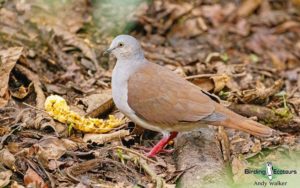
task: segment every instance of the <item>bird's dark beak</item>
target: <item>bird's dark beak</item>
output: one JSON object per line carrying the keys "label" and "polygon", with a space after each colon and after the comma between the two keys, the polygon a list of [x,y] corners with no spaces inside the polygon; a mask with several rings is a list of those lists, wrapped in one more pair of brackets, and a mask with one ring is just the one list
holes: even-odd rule
{"label": "bird's dark beak", "polygon": [[111,53],[115,48],[109,48],[105,50],[103,54],[103,55],[107,55]]}
{"label": "bird's dark beak", "polygon": [[106,49],[103,53],[103,55],[107,55],[111,53],[112,50],[110,49]]}

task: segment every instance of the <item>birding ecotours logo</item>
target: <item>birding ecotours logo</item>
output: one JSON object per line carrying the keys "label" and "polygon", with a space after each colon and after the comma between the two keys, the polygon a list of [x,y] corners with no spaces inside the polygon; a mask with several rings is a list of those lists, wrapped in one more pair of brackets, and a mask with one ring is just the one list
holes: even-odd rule
{"label": "birding ecotours logo", "polygon": [[267,162],[266,165],[266,175],[268,176],[269,180],[272,180],[273,171],[273,167],[271,162]]}
{"label": "birding ecotours logo", "polygon": [[243,172],[247,175],[251,174],[258,178],[254,183],[253,185],[258,186],[264,186],[268,185],[273,186],[286,186],[288,182],[286,181],[282,181],[281,179],[283,178],[276,179],[280,176],[285,175],[294,175],[298,174],[297,170],[293,169],[283,169],[276,166],[271,162],[267,162],[260,168],[246,168]]}

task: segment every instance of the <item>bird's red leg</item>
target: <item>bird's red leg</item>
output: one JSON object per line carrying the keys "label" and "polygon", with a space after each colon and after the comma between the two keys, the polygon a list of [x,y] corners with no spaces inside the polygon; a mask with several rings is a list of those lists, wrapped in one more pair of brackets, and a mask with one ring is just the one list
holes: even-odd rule
{"label": "bird's red leg", "polygon": [[149,157],[153,157],[162,150],[165,146],[166,144],[167,146],[168,142],[175,138],[177,136],[178,132],[171,132],[170,135],[166,136],[165,136],[152,148],[150,152],[146,154]]}

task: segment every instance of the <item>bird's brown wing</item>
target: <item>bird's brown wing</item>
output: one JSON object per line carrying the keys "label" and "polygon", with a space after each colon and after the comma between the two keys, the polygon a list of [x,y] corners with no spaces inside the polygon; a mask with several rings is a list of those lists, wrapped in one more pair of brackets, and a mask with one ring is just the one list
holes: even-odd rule
{"label": "bird's brown wing", "polygon": [[215,108],[211,99],[207,96],[196,86],[190,83],[169,70],[156,64],[148,63],[137,70],[128,80],[128,101],[129,105],[135,112],[139,116],[150,122],[162,124],[176,124],[180,122],[196,122],[213,114]]}

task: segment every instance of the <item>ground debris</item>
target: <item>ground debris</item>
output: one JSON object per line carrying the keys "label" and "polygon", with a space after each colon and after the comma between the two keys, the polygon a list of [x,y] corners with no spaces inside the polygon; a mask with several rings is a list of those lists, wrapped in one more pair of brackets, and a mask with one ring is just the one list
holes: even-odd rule
{"label": "ground debris", "polygon": [[[30,0],[1,1],[0,20],[0,186],[21,187],[27,186],[50,187],[173,187],[184,179],[214,181],[222,172],[204,177],[189,175],[197,169],[201,172],[222,168],[224,158],[233,174],[226,173],[236,186],[253,181],[258,177],[244,174],[245,168],[264,168],[267,161],[271,161],[275,164],[287,164],[281,168],[293,168],[294,162],[299,159],[300,103],[300,42],[299,1],[248,0],[240,1],[187,1],[163,0],[147,1],[108,1],[70,0],[62,1]],[[189,141],[197,149],[185,151],[186,156],[182,157],[179,150],[174,150],[182,164],[190,164],[191,160],[199,160],[199,165],[183,166],[173,159],[171,154],[160,154],[154,159],[145,158],[142,146],[147,145],[151,146],[159,137],[150,131],[139,129],[115,110],[111,97],[110,89],[113,61],[102,54],[114,36],[122,33],[130,33],[139,39],[147,57],[150,61],[164,66],[184,77],[203,89],[213,99],[227,106],[236,112],[282,131],[269,139],[257,138],[241,132],[225,129],[211,130],[213,134],[209,139],[214,146],[199,154],[191,156],[194,152],[200,150],[203,139],[186,136],[181,142]],[[124,121],[120,127],[113,126],[104,130],[105,134],[86,134],[87,127],[80,123],[78,130],[71,131],[69,119],[64,118],[63,124],[47,114],[44,108],[46,96],[59,95],[67,101],[71,110],[79,114],[76,118],[86,118],[108,119],[112,115]],[[204,164],[208,165],[211,159],[215,159],[215,166],[200,168]],[[115,124],[118,119],[111,119]]]}

